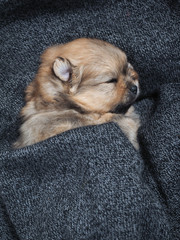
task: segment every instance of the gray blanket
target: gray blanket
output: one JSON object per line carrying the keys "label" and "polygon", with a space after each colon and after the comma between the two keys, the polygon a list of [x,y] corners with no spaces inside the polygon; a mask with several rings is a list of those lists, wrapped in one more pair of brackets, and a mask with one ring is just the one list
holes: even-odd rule
{"label": "gray blanket", "polygon": [[[33,0],[0,0],[0,7],[0,122],[0,239],[5,240],[124,240],[171,240],[180,239],[180,116],[180,86],[179,82],[180,64],[179,58],[180,44],[179,34],[180,30],[179,1],[161,0],[110,1],[80,0],[75,1],[71,0],[58,1],[42,0],[37,1]],[[11,146],[18,136],[18,128],[21,122],[19,112],[24,104],[24,90],[34,77],[38,67],[40,54],[50,45],[67,42],[80,37],[90,37],[99,38],[110,42],[123,49],[140,76],[141,96],[135,105],[136,111],[140,114],[142,125],[139,131],[140,152],[136,151],[116,124],[112,123],[75,129],[56,136],[40,143],[18,150],[13,150]]]}

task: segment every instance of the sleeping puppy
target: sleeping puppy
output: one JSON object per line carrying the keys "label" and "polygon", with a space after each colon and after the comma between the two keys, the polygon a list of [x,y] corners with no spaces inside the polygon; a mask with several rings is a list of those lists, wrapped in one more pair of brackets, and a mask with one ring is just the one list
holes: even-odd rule
{"label": "sleeping puppy", "polygon": [[140,123],[138,116],[131,105],[136,99],[139,93],[139,88],[138,75],[134,70],[131,64],[128,63],[125,53],[118,48],[106,42],[100,40],[83,38],[72,41],[66,44],[53,46],[46,50],[43,54],[41,60],[41,64],[35,78],[26,89],[26,103],[21,112],[23,123],[20,129],[20,137],[14,145],[15,148],[19,148],[36,143],[63,132],[71,129],[83,126],[101,124],[112,121],[117,123],[136,149],[138,149],[137,134]]}

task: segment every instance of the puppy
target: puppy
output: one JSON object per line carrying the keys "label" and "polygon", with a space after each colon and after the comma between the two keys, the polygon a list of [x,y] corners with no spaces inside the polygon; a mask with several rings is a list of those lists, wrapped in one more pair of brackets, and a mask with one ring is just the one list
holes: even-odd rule
{"label": "puppy", "polygon": [[53,46],[49,48],[42,54],[40,67],[35,78],[26,89],[26,103],[21,112],[23,123],[20,129],[20,136],[14,145],[15,148],[21,148],[38,142],[68,130],[83,126],[101,124],[112,121],[117,123],[133,145],[137,150],[139,148],[137,140],[137,133],[140,123],[138,116],[131,105],[137,99],[139,92],[139,86],[138,75],[134,70],[131,64],[128,63],[125,53],[118,48],[106,42],[100,40],[83,38],[72,41],[66,44]]}

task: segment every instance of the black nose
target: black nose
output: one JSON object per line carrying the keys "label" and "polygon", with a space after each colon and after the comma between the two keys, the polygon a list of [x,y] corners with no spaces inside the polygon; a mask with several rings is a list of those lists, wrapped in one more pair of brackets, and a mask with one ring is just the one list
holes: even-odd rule
{"label": "black nose", "polygon": [[137,93],[137,86],[135,85],[133,85],[130,89],[131,92],[136,95]]}

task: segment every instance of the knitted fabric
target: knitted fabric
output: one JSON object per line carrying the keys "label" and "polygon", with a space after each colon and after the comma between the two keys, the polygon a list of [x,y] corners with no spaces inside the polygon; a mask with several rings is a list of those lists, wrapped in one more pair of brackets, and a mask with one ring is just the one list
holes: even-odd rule
{"label": "knitted fabric", "polygon": [[[47,0],[27,0],[23,1],[13,0],[0,0],[0,7],[1,20],[0,25],[0,140],[0,239],[5,240],[135,240],[175,240],[180,238],[180,131],[180,86],[179,82],[180,64],[179,58],[180,44],[179,34],[180,30],[179,1],[161,0],[110,1],[80,0],[53,1]],[[20,110],[24,105],[24,90],[34,77],[37,70],[41,53],[50,45],[67,42],[80,37],[90,37],[102,39],[116,45],[126,52],[129,61],[140,75],[141,96],[135,105],[136,111],[140,114],[141,124],[138,136],[140,144],[140,152],[136,151],[117,125],[113,123],[84,127],[68,131],[34,145],[16,150],[12,149],[12,143],[18,138],[18,131],[21,121],[19,117]]]}

